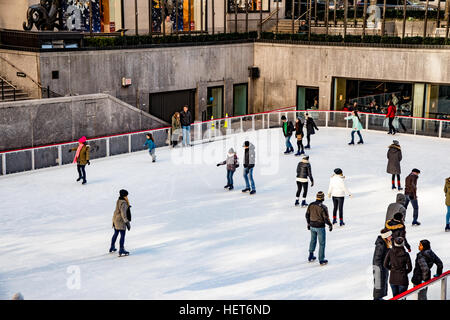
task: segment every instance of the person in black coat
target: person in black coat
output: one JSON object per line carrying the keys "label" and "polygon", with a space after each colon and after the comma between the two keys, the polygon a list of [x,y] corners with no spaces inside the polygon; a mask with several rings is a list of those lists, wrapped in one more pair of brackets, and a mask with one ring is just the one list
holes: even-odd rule
{"label": "person in black coat", "polygon": [[182,128],[182,134],[183,138],[182,143],[183,146],[190,146],[190,128],[193,121],[192,116],[189,110],[187,105],[185,105],[182,112],[180,112],[180,121]]}
{"label": "person in black coat", "polygon": [[390,230],[392,231],[392,236],[395,241],[395,238],[400,237],[404,239],[405,245],[405,246],[408,250],[408,252],[411,252],[411,248],[406,238],[406,230],[404,222],[404,215],[400,212],[398,212],[394,214],[394,218],[387,221],[386,222],[385,227]]}
{"label": "person in black coat", "polygon": [[306,202],[306,198],[308,190],[308,177],[311,181],[311,188],[314,184],[314,182],[312,174],[311,167],[309,160],[309,156],[305,156],[298,164],[297,169],[297,179],[296,177],[297,188],[295,206],[299,206],[299,200],[300,194],[303,187],[303,199],[301,205],[303,207],[309,206]]}
{"label": "person in black coat", "polygon": [[320,129],[316,126],[316,125],[312,117],[311,118],[307,112],[305,115],[306,119],[306,123],[307,139],[307,146],[305,146],[305,149],[310,149],[310,136],[314,134],[315,134],[315,129],[318,130]]}
{"label": "person in black coat", "polygon": [[304,123],[302,118],[300,117],[299,116],[296,120],[295,127],[295,134],[297,141],[298,151],[295,155],[295,156],[299,156],[305,153],[304,150],[304,148],[302,140],[304,135],[303,131]]}
{"label": "person in black coat", "polygon": [[[431,269],[434,263],[437,267],[437,272],[434,277],[441,275],[443,270],[443,264],[439,257],[431,250],[431,245],[428,240],[424,239],[419,242],[419,252],[416,257],[415,266],[412,277],[411,282],[416,286],[431,279]],[[418,292],[418,300],[427,300],[427,287]]]}
{"label": "person in black coat", "polygon": [[392,291],[394,297],[407,290],[409,282],[408,278],[408,274],[412,271],[412,267],[411,260],[409,255],[406,251],[404,247],[404,240],[402,237],[394,238],[393,248],[389,250],[384,261],[384,267],[390,271],[389,281]]}
{"label": "person in black coat", "polygon": [[374,283],[373,296],[374,300],[382,300],[383,297],[387,296],[388,284],[389,270],[384,267],[384,261],[389,250],[392,246],[392,231],[385,228],[380,231],[380,234],[377,238],[375,244],[375,249],[373,257],[373,267]]}

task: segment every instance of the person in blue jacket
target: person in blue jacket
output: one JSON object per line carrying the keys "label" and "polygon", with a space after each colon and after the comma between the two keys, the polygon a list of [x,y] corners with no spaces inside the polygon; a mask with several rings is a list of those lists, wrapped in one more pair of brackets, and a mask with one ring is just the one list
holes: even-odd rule
{"label": "person in blue jacket", "polygon": [[147,146],[149,151],[149,153],[152,158],[152,162],[155,162],[156,160],[156,156],[155,152],[156,146],[154,140],[154,139],[151,133],[147,133],[146,138],[147,138],[145,143],[144,146]]}
{"label": "person in blue jacket", "polygon": [[364,144],[362,136],[360,132],[363,128],[357,111],[353,109],[352,114],[352,115],[345,118],[345,120],[352,120],[352,128],[351,137],[352,139],[350,143],[347,144],[352,145],[354,145],[354,137],[355,131],[358,135],[360,140],[359,140],[358,144]]}

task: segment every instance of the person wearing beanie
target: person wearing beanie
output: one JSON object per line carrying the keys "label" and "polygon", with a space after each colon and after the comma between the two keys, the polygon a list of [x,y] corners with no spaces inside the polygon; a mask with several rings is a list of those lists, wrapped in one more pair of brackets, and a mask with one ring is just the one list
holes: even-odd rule
{"label": "person wearing beanie", "polygon": [[373,267],[374,283],[373,296],[374,300],[382,300],[383,297],[387,296],[388,284],[389,270],[384,267],[384,261],[387,254],[390,248],[392,248],[392,231],[388,229],[384,228],[380,232],[375,242],[375,250],[373,256]]}
{"label": "person wearing beanie", "polygon": [[[437,268],[437,271],[434,277],[441,276],[443,269],[443,264],[439,257],[431,250],[431,245],[429,241],[425,239],[420,241],[418,247],[419,251],[416,256],[415,265],[411,282],[416,286],[431,279],[431,267],[435,264]],[[427,300],[427,287],[418,292],[418,300]]]}
{"label": "person wearing beanie", "polygon": [[284,154],[288,154],[294,151],[294,149],[290,141],[290,139],[294,130],[294,127],[291,121],[288,121],[284,115],[281,117],[282,123],[282,128],[283,134],[285,138],[286,150],[284,153]]}
{"label": "person wearing beanie", "polygon": [[392,189],[396,189],[395,184],[395,177],[397,177],[397,182],[398,190],[404,190],[401,187],[400,177],[401,171],[400,163],[402,159],[402,153],[401,148],[398,141],[397,140],[393,140],[393,142],[388,148],[387,156],[388,160],[387,169],[387,173],[391,174],[392,176]]}
{"label": "person wearing beanie", "polygon": [[119,191],[119,197],[116,203],[115,210],[113,214],[112,225],[114,229],[114,233],[111,241],[111,245],[109,251],[111,253],[117,251],[115,247],[116,240],[120,232],[120,242],[119,256],[125,255],[129,255],[129,252],[125,250],[124,246],[126,229],[128,232],[131,228],[130,224],[131,216],[130,209],[131,207],[129,203],[127,190],[123,189]]}
{"label": "person wearing beanie", "polygon": [[340,168],[336,168],[333,175],[331,176],[328,191],[328,197],[333,199],[333,224],[337,224],[337,211],[339,210],[340,227],[345,225],[343,219],[343,208],[345,195],[347,194],[351,197],[353,196],[347,187],[344,181],[345,177],[341,169]]}
{"label": "person wearing beanie", "polygon": [[419,209],[418,205],[417,190],[417,182],[420,171],[419,169],[413,169],[411,173],[406,177],[405,182],[405,197],[406,195],[405,207],[407,210],[409,202],[411,202],[413,209],[413,217],[412,226],[417,225],[417,226],[421,224],[418,220]]}
{"label": "person wearing beanie", "polygon": [[149,153],[152,158],[152,162],[155,162],[156,160],[156,156],[155,151],[156,147],[154,139],[152,134],[151,133],[147,133],[146,136],[146,142],[144,143],[144,147],[147,146],[148,148]]}
{"label": "person wearing beanie", "polygon": [[310,136],[314,134],[315,134],[315,130],[319,130],[319,129],[316,125],[313,118],[306,112],[305,114],[306,122],[305,126],[306,124],[307,140],[307,144],[305,147],[305,149],[310,149]]}
{"label": "person wearing beanie", "polygon": [[300,116],[296,119],[295,128],[295,134],[297,141],[298,151],[295,155],[295,156],[299,156],[305,153],[304,150],[304,148],[302,140],[304,135],[303,130],[304,124],[302,119]]}
{"label": "person wearing beanie", "polygon": [[325,252],[326,238],[325,225],[329,225],[329,231],[332,231],[333,227],[329,219],[327,207],[323,203],[325,196],[323,192],[319,191],[316,196],[316,201],[312,202],[308,207],[305,215],[307,223],[307,229],[310,230],[311,236],[308,261],[313,262],[316,258],[314,255],[318,237],[319,243],[319,261],[320,265],[325,265],[329,262],[325,258]]}
{"label": "person wearing beanie", "polygon": [[363,128],[357,111],[356,110],[352,110],[352,115],[344,118],[346,120],[352,120],[351,142],[347,144],[352,145],[354,145],[354,134],[357,133],[359,137],[359,141],[358,144],[364,144],[362,136],[360,132]]}
{"label": "person wearing beanie", "polygon": [[389,281],[392,291],[394,297],[403,292],[407,290],[409,282],[408,275],[412,270],[412,266],[410,257],[408,251],[407,253],[404,247],[405,240],[401,237],[396,237],[394,241],[392,249],[388,251],[383,264],[385,268],[390,271]]}
{"label": "person wearing beanie", "polygon": [[68,152],[76,151],[75,157],[74,158],[73,163],[77,163],[77,169],[79,177],[78,177],[76,181],[78,181],[82,180],[82,184],[86,184],[87,183],[86,178],[86,173],[85,168],[86,164],[90,166],[90,151],[89,153],[90,146],[86,144],[87,138],[84,136],[78,140],[78,146],[70,149],[69,148]]}
{"label": "person wearing beanie", "polygon": [[245,149],[244,156],[244,171],[243,175],[246,185],[246,186],[242,191],[242,192],[246,192],[250,191],[251,195],[256,193],[254,180],[253,179],[253,169],[255,165],[255,148],[253,144],[248,141],[245,141],[243,145],[244,149]]}
{"label": "person wearing beanie", "polygon": [[396,196],[396,202],[390,203],[387,209],[385,222],[386,221],[393,219],[395,214],[397,213],[401,213],[402,215],[402,219],[400,220],[404,221],[406,214],[406,210],[404,206],[405,204],[406,199],[404,194],[399,192]]}
{"label": "person wearing beanie", "polygon": [[448,177],[445,181],[444,187],[445,199],[445,204],[447,208],[446,221],[446,225],[445,230],[446,232],[450,232],[450,177]]}
{"label": "person wearing beanie", "polygon": [[230,191],[234,189],[233,184],[233,175],[235,171],[239,166],[238,158],[234,149],[230,148],[227,155],[227,158],[223,161],[217,164],[217,166],[224,165],[226,164],[227,174],[227,185],[224,186],[225,190],[227,187]]}
{"label": "person wearing beanie", "polygon": [[296,177],[297,188],[295,206],[299,206],[299,200],[300,194],[303,187],[303,197],[301,205],[303,207],[307,206],[306,200],[308,189],[308,177],[311,181],[311,188],[314,184],[314,182],[312,174],[311,167],[309,160],[309,156],[305,156],[297,165],[297,179]]}
{"label": "person wearing beanie", "polygon": [[388,229],[392,231],[392,236],[394,240],[398,237],[404,238],[405,246],[407,248],[408,252],[411,252],[411,247],[408,242],[406,238],[406,229],[404,223],[404,214],[401,212],[397,212],[392,219],[386,221],[385,226]]}

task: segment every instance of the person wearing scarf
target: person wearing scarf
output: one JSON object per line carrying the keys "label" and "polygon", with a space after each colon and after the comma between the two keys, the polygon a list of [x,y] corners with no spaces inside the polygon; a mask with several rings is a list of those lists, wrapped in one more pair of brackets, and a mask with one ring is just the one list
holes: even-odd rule
{"label": "person wearing scarf", "polygon": [[130,220],[131,220],[130,206],[128,198],[128,191],[123,189],[119,191],[119,197],[116,203],[115,210],[113,214],[112,225],[114,229],[114,233],[111,240],[110,253],[117,251],[115,245],[119,232],[120,234],[120,242],[119,240],[120,247],[119,252],[119,256],[125,255],[129,255],[129,252],[125,250],[124,246],[126,229],[131,230]]}
{"label": "person wearing scarf", "polygon": [[79,181],[83,179],[82,184],[86,184],[86,173],[85,168],[86,164],[90,165],[90,161],[89,160],[90,158],[89,147],[86,143],[87,140],[85,136],[83,136],[78,140],[79,144],[77,147],[72,148],[68,150],[69,153],[73,151],[77,151],[74,158],[73,163],[77,163],[77,169],[79,176],[77,180],[75,181]]}

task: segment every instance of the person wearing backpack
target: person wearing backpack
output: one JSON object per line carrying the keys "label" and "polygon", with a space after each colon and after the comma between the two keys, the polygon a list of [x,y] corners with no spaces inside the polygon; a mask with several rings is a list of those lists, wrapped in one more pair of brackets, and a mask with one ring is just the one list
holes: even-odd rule
{"label": "person wearing backpack", "polygon": [[119,232],[120,234],[120,239],[119,243],[120,245],[119,256],[125,255],[129,255],[129,252],[125,250],[124,246],[126,230],[130,231],[131,227],[130,223],[131,219],[130,205],[128,198],[128,191],[123,189],[119,191],[119,197],[116,203],[116,205],[112,220],[113,224],[114,232],[113,236],[111,240],[111,245],[109,251],[111,253],[117,251],[115,245]]}

